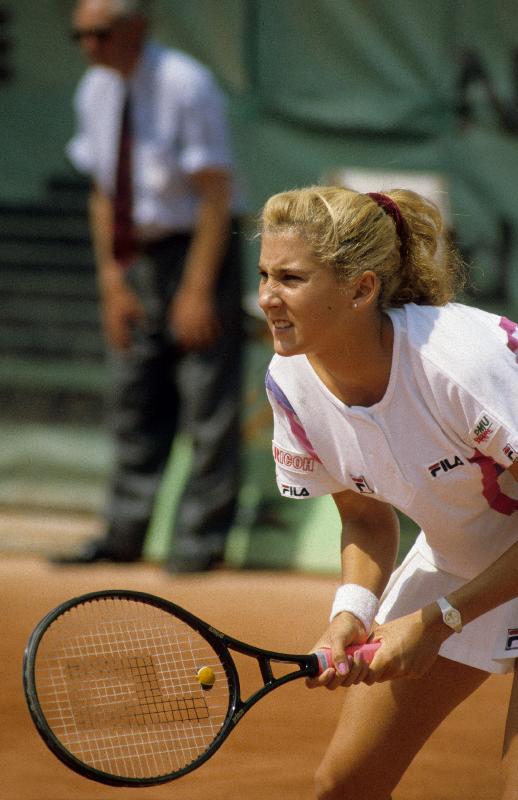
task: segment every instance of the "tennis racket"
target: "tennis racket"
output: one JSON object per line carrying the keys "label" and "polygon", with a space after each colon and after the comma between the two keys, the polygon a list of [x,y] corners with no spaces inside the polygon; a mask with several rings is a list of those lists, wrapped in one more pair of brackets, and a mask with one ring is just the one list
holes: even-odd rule
{"label": "tennis racket", "polygon": [[[112,786],[147,786],[171,781],[197,768],[215,753],[242,717],[260,698],[284,683],[305,676],[315,676],[333,664],[329,649],[308,655],[290,655],[254,647],[221,632],[172,602],[142,592],[110,590],[90,593],[66,601],[45,616],[32,632],[25,652],[23,672],[25,694],[34,723],[47,746],[67,766],[83,776]],[[231,650],[257,659],[263,685],[245,700],[241,696],[239,675]],[[272,661],[295,665],[293,670],[276,678],[272,669]],[[363,658],[369,663],[380,643],[361,645]]]}

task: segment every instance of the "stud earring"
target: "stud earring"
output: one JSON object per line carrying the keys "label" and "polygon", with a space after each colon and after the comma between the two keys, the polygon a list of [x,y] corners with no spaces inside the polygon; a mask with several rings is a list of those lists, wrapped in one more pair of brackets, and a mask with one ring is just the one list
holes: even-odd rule
{"label": "stud earring", "polygon": [[356,309],[357,309],[358,305],[357,302],[353,302],[353,308]]}

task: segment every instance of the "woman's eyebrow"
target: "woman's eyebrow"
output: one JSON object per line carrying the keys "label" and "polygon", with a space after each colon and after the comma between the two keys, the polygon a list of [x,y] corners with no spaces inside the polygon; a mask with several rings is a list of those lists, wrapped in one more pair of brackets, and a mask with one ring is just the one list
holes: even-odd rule
{"label": "woman's eyebrow", "polygon": [[269,268],[268,266],[259,261],[258,265],[258,269],[261,270],[268,271],[276,273],[283,272],[300,272],[305,271],[303,267],[297,264],[285,264],[275,265]]}

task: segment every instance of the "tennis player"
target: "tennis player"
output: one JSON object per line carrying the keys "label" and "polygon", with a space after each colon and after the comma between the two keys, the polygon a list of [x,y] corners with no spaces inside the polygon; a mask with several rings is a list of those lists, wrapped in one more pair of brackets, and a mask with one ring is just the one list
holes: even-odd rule
{"label": "tennis player", "polygon": [[[314,647],[330,646],[336,668],[309,682],[310,687],[358,686],[346,693],[342,716],[316,776],[317,798],[387,800],[415,754],[442,720],[492,674],[515,670],[518,642],[518,326],[506,318],[452,301],[464,282],[462,262],[445,241],[440,213],[427,199],[405,189],[367,195],[336,187],[312,187],[273,196],[264,207],[261,220],[260,304],[270,326],[275,352],[266,377],[267,390],[274,413],[273,451],[280,494],[298,499],[332,494],[342,521],[342,585],[337,589],[328,628]],[[518,798],[518,685],[516,678],[508,712],[503,759],[505,800]],[[399,536],[396,508],[415,520],[422,530],[404,562],[394,572]],[[382,643],[371,665],[344,656],[345,645],[372,637]]]}

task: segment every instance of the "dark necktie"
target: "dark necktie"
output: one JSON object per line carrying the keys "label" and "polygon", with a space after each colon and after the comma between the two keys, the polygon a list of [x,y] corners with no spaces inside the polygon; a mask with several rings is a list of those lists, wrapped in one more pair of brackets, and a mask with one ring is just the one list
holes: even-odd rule
{"label": "dark necktie", "polygon": [[133,203],[131,164],[132,135],[131,126],[131,110],[129,91],[125,99],[121,121],[117,167],[115,193],[113,201],[113,254],[116,260],[124,267],[128,267],[134,259],[137,249],[132,215]]}

